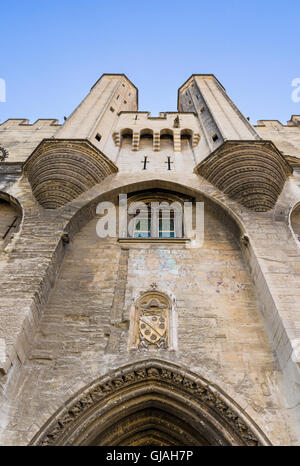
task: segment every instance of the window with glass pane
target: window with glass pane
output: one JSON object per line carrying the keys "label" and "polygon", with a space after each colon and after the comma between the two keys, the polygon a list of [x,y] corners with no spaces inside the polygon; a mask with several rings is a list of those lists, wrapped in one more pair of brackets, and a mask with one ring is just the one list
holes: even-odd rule
{"label": "window with glass pane", "polygon": [[175,236],[174,214],[174,211],[163,212],[161,210],[159,213],[159,237],[162,238],[174,238]]}
{"label": "window with glass pane", "polygon": [[[182,223],[182,212],[181,205],[179,204],[169,208],[168,201],[166,206],[161,205],[165,201],[157,198],[153,201],[143,202],[147,207],[147,211],[140,210],[138,215],[134,220],[133,238],[183,238]],[[153,205],[155,203],[160,205]]]}
{"label": "window with glass pane", "polygon": [[151,221],[150,214],[148,217],[142,218],[137,219],[135,225],[134,238],[147,238],[151,237]]}

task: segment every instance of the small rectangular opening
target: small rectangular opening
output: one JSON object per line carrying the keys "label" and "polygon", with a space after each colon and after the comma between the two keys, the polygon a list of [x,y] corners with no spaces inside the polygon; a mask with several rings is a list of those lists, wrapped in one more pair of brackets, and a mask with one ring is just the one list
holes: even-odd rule
{"label": "small rectangular opening", "polygon": [[200,111],[202,114],[204,112],[205,108],[204,106],[201,106]]}
{"label": "small rectangular opening", "polygon": [[212,137],[212,139],[214,142],[218,140],[218,135],[216,134],[215,133]]}
{"label": "small rectangular opening", "polygon": [[96,140],[99,141],[101,140],[101,136],[98,132],[95,137]]}
{"label": "small rectangular opening", "polygon": [[110,111],[113,112],[116,110],[112,107],[110,107]]}

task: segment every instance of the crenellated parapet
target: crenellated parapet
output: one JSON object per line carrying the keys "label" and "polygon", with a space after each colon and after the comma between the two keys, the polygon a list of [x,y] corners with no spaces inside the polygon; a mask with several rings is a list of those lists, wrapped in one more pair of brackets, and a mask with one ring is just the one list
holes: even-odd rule
{"label": "crenellated parapet", "polygon": [[115,164],[108,159],[101,151],[86,140],[74,139],[45,139],[37,148],[25,163],[24,168],[25,173],[28,177],[34,195],[38,202],[46,209],[56,209],[66,204],[76,198],[81,194],[110,175],[116,173],[118,169]]}
{"label": "crenellated parapet", "polygon": [[277,120],[258,120],[257,125],[254,127],[262,139],[271,140],[275,143],[278,148],[285,156],[289,157],[293,157],[300,158],[300,115],[292,115],[289,121],[288,120],[286,125]]}
{"label": "crenellated parapet", "polygon": [[204,160],[196,166],[195,173],[202,176],[231,198],[238,201],[244,206],[252,210],[259,212],[267,211],[273,208],[282,190],[287,177],[292,173],[292,169],[281,153],[271,141],[227,141],[213,152]]}
{"label": "crenellated parapet", "polygon": [[0,124],[0,146],[4,148],[9,155],[6,160],[11,163],[24,163],[34,150],[44,138],[50,138],[54,137],[56,133],[61,126],[57,119],[39,119],[32,123],[30,123],[28,119],[9,119]]}
{"label": "crenellated parapet", "polygon": [[12,130],[16,129],[20,130],[24,129],[25,130],[40,129],[44,129],[48,127],[59,127],[61,126],[58,121],[57,119],[39,119],[32,123],[30,123],[28,119],[7,119],[7,120],[1,123],[0,124],[0,130]]}

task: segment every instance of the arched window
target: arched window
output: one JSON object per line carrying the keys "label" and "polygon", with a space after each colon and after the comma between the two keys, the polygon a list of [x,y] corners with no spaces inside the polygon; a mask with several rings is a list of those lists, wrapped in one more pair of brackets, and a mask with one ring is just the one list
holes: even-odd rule
{"label": "arched window", "polygon": [[132,143],[133,133],[132,129],[128,128],[126,128],[121,131],[121,144],[122,146],[126,145],[127,146],[131,146]]}
{"label": "arched window", "polygon": [[164,129],[160,131],[160,148],[163,149],[171,148],[173,149],[174,140],[173,131],[170,129]]}
{"label": "arched window", "polygon": [[180,137],[181,135],[181,140],[188,140],[188,141],[192,139],[193,135],[193,131],[189,129],[183,129],[182,131],[181,129]]}
{"label": "arched window", "polygon": [[180,133],[181,143],[181,150],[188,149],[191,147],[193,140],[193,131],[188,129],[182,129]]}
{"label": "arched window", "polygon": [[173,131],[169,129],[165,129],[161,130],[160,134],[160,138],[163,139],[164,139],[168,140],[173,141]]}
{"label": "arched window", "polygon": [[176,196],[172,195],[163,195],[158,193],[154,194],[134,196],[130,201],[128,206],[129,220],[129,235],[134,238],[182,238],[184,234],[183,229],[183,211],[182,200]]}
{"label": "arched window", "polygon": [[153,130],[151,129],[143,129],[142,131],[141,129],[140,135],[140,139],[153,139]]}
{"label": "arched window", "polygon": [[141,149],[145,149],[145,148],[153,150],[153,130],[149,129],[150,128],[146,128],[140,131],[140,144],[139,148]]}

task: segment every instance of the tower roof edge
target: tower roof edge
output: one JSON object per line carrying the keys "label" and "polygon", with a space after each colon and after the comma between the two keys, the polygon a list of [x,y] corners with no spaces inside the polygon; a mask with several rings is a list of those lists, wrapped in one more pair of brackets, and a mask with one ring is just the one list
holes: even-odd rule
{"label": "tower roof edge", "polygon": [[211,77],[215,79],[218,83],[224,90],[226,93],[226,90],[219,80],[218,80],[214,74],[201,74],[198,73],[190,75],[190,76],[178,89],[177,108],[179,104],[179,95],[181,90],[188,82],[190,80],[194,77]]}
{"label": "tower roof edge", "polygon": [[125,78],[135,89],[137,94],[136,93],[137,97],[136,101],[137,103],[137,108],[138,106],[138,89],[128,77],[123,73],[103,73],[91,88],[90,90],[92,90],[104,76],[121,76]]}

